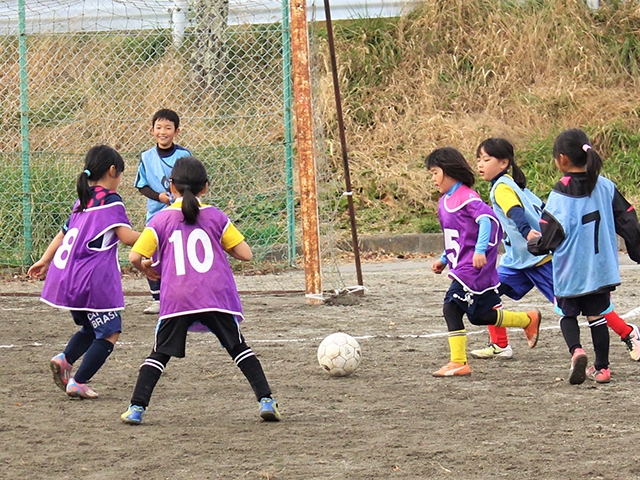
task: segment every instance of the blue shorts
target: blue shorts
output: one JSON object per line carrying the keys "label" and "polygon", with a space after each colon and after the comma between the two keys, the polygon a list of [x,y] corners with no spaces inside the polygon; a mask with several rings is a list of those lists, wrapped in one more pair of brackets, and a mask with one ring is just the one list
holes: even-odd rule
{"label": "blue shorts", "polygon": [[113,334],[122,331],[122,320],[120,311],[97,312],[89,311],[70,311],[74,321],[77,325],[82,326],[81,330],[83,333],[94,334],[96,339],[102,339],[107,338]]}
{"label": "blue shorts", "polygon": [[515,269],[508,267],[499,266],[497,270],[501,284],[499,290],[499,295],[505,295],[514,300],[519,300],[531,290],[535,287],[552,303],[554,303],[553,276],[552,261],[548,261],[542,265],[521,269]]}
{"label": "blue shorts", "polygon": [[475,318],[481,316],[489,311],[501,308],[502,302],[497,290],[491,290],[487,291],[482,294],[474,294],[464,290],[464,287],[457,281],[453,281],[450,286],[445,296],[444,303],[455,302],[466,314],[470,321]]}

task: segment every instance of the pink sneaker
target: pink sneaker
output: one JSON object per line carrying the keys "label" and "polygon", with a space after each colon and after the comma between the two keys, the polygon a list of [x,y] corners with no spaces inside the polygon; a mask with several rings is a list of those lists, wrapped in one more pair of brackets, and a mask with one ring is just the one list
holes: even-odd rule
{"label": "pink sneaker", "polygon": [[53,373],[53,379],[55,383],[61,390],[65,391],[69,380],[71,376],[72,365],[67,362],[66,358],[64,353],[60,353],[52,358],[50,361],[50,367]]}
{"label": "pink sneaker", "polygon": [[80,398],[93,399],[98,398],[98,394],[86,384],[77,383],[72,377],[68,383],[66,388],[66,392],[68,396]]}
{"label": "pink sneaker", "polygon": [[605,383],[609,383],[611,376],[610,369],[607,368],[598,370],[592,364],[586,371],[586,377],[596,382],[601,384]]}
{"label": "pink sneaker", "polygon": [[569,383],[574,385],[581,384],[585,381],[586,377],[586,369],[588,361],[587,356],[585,352],[582,348],[576,348],[574,351],[571,362],[571,373],[569,379]]}

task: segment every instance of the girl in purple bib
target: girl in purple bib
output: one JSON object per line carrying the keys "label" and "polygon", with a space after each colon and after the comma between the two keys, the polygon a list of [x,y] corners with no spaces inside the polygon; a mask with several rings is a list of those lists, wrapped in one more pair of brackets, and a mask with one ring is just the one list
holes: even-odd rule
{"label": "girl in purple bib", "polygon": [[[196,325],[215,334],[222,345],[248,380],[260,405],[259,416],[266,421],[280,421],[280,414],[260,362],[250,347],[246,344],[239,325],[243,318],[242,307],[232,272],[226,254],[240,260],[250,261],[253,253],[242,235],[223,212],[214,207],[201,204],[198,198],[208,190],[208,180],[204,165],[193,156],[177,159],[171,174],[170,187],[175,200],[171,206],[159,212],[153,217],[132,249],[129,257],[132,264],[152,280],[163,279],[160,288],[160,309],[153,350],[141,366],[128,410],[120,416],[127,424],[140,424],[154,389],[171,357],[184,357],[187,333]],[[155,253],[158,260],[152,267],[150,259]]]}
{"label": "girl in purple bib", "polygon": [[432,180],[442,195],[439,202],[438,215],[443,232],[445,249],[440,259],[433,263],[431,271],[440,275],[448,264],[452,283],[445,296],[443,312],[449,333],[450,362],[432,374],[437,377],[465,376],[471,373],[466,354],[466,332],[463,321],[464,313],[473,325],[491,325],[523,328],[531,349],[537,344],[541,315],[538,310],[527,312],[512,312],[503,310],[498,290],[500,284],[496,268],[498,249],[502,236],[500,224],[492,210],[471,187],[475,181],[474,172],[460,152],[450,147],[433,150],[426,158],[426,166],[432,175]]}
{"label": "girl in purple bib", "polygon": [[[72,336],[63,352],[53,357],[50,362],[55,383],[70,396],[84,398],[97,398],[98,394],[86,384],[101,367],[111,353],[120,334],[122,325],[120,311],[124,309],[124,297],[122,288],[117,245],[119,241],[132,246],[140,234],[132,230],[121,197],[115,192],[121,181],[125,163],[119,153],[111,147],[100,145],[90,149],[86,156],[84,170],[77,178],[78,199],[75,203],[72,214],[63,227],[62,231],[55,237],[39,261],[29,268],[28,275],[33,278],[46,277],[41,300],[49,305],[70,311],[75,323],[82,328]],[[83,360],[75,375],[71,377],[73,364],[84,355]]]}

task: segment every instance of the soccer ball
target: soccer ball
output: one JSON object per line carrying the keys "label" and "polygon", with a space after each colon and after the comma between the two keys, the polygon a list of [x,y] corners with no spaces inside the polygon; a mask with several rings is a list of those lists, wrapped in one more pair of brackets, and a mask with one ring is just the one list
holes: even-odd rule
{"label": "soccer ball", "polygon": [[359,365],[361,360],[361,351],[359,343],[351,336],[342,332],[337,332],[328,336],[320,343],[317,353],[318,362],[323,369],[332,376],[340,377],[349,375],[355,371]]}

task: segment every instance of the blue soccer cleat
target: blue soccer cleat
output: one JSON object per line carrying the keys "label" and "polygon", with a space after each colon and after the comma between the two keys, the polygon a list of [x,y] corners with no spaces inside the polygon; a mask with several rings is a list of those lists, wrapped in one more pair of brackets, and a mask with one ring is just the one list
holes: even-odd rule
{"label": "blue soccer cleat", "polygon": [[121,415],[122,422],[129,424],[138,425],[142,423],[142,418],[145,411],[145,407],[134,405],[129,405],[128,410]]}
{"label": "blue soccer cleat", "polygon": [[260,409],[259,413],[261,418],[265,421],[280,421],[281,416],[278,410],[278,406],[275,400],[269,397],[265,397],[260,400]]}

